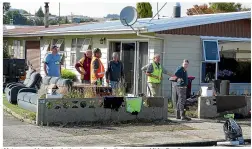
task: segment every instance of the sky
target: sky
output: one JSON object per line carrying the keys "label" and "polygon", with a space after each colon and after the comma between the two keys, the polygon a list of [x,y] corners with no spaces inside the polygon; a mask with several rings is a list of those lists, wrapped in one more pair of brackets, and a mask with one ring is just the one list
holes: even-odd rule
{"label": "sky", "polygon": [[[75,15],[81,15],[93,17],[104,17],[108,14],[120,14],[120,12],[123,8],[127,6],[131,6],[136,7],[136,2],[128,2],[130,3],[122,2],[118,3],[118,2],[104,2],[106,1],[102,2],[96,3],[98,2],[91,2],[71,1],[67,0],[69,1],[64,1],[60,3],[60,15],[62,16],[74,14]],[[35,1],[37,2],[31,1],[26,2],[24,1],[13,1],[15,2],[10,1],[12,9],[13,8],[23,9],[33,14],[38,10],[40,6],[44,9],[44,2],[42,1]],[[160,12],[160,17],[164,16],[168,17],[172,17],[173,7],[175,4],[175,2],[167,2],[167,3],[164,7]],[[199,4],[204,4],[204,2],[181,2],[181,14],[182,16],[186,16],[186,10],[196,4],[201,5]],[[59,2],[50,2],[49,5],[49,11],[51,14],[58,15],[59,13]],[[152,6],[153,15],[155,15],[157,11],[157,2],[150,2]],[[243,3],[242,2],[243,6],[251,8],[251,4],[247,2],[248,3]],[[158,5],[159,9],[163,6],[165,2],[159,2]]]}

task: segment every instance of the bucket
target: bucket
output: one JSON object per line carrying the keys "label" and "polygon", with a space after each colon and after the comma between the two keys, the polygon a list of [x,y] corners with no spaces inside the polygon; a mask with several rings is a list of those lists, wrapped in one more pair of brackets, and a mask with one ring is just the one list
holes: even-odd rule
{"label": "bucket", "polygon": [[201,96],[204,97],[208,97],[213,96],[213,90],[208,90],[208,87],[206,86],[202,86],[201,89],[202,93],[201,91]]}

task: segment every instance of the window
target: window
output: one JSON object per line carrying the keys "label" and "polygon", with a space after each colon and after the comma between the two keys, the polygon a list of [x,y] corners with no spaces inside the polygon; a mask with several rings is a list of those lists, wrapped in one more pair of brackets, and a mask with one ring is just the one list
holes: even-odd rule
{"label": "window", "polygon": [[44,43],[43,47],[43,51],[46,50],[46,51],[50,51],[51,40],[45,40]]}
{"label": "window", "polygon": [[218,64],[218,79],[225,80],[230,80],[231,83],[251,83],[251,44],[247,42],[232,42],[220,41],[219,44],[221,50],[220,51],[220,61]]}
{"label": "window", "polygon": [[64,39],[53,39],[52,44],[51,46],[56,45],[58,48],[59,46],[59,52],[64,51],[65,46],[64,43]]}
{"label": "window", "polygon": [[202,50],[203,56],[203,60],[201,64],[201,82],[204,83],[209,83],[216,79],[217,79],[217,70],[218,64],[217,64],[220,60],[218,44],[218,41],[216,40],[204,40],[202,41],[203,47],[203,52]]}
{"label": "window", "polygon": [[201,65],[201,82],[204,83],[210,83],[211,81],[216,79],[216,70],[217,64],[214,62],[210,63],[212,62],[202,62]]}
{"label": "window", "polygon": [[[251,83],[251,44],[250,42],[232,41],[222,41],[204,40],[203,43],[203,60],[201,64],[201,83],[209,83],[213,80],[217,79],[224,80],[228,80],[232,83]],[[211,52],[208,51],[213,51]]]}
{"label": "window", "polygon": [[203,49],[204,57],[204,61],[208,61],[213,62],[220,61],[219,50],[218,45],[218,41],[214,40],[204,40],[203,43]]}
{"label": "window", "polygon": [[75,38],[73,39],[72,40],[71,48],[70,61],[70,66],[74,66],[77,60],[81,59],[82,58],[84,53],[89,47],[91,40],[90,38]]}
{"label": "window", "polygon": [[59,47],[59,51],[58,52],[61,57],[61,61],[62,65],[65,65],[65,61],[64,60],[66,55],[65,50],[65,46],[64,39],[47,39],[44,41],[43,52],[44,50],[48,51],[45,53],[51,53],[51,49],[53,45],[57,45],[55,46]]}
{"label": "window", "polygon": [[21,52],[21,50],[20,41],[18,40],[14,40],[13,43],[13,47],[11,56],[12,54],[13,56],[13,58],[18,58],[22,59],[23,57],[23,52]]}
{"label": "window", "polygon": [[9,41],[5,40],[3,42],[3,49],[4,53],[3,54],[3,58],[9,58],[10,53],[9,50],[8,46],[8,42]]}

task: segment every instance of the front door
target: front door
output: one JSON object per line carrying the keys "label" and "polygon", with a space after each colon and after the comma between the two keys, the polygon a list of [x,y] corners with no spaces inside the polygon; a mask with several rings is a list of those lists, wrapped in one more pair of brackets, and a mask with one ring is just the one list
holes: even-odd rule
{"label": "front door", "polygon": [[125,79],[125,83],[126,93],[128,94],[132,94],[139,95],[137,94],[142,93],[146,94],[147,92],[147,79],[146,74],[142,72],[141,68],[146,65],[147,65],[148,61],[148,42],[144,42],[136,41],[137,42],[131,41],[127,42],[123,41],[114,41],[109,43],[109,51],[108,59],[110,60],[113,58],[111,57],[113,52],[119,52],[120,54],[120,59],[122,62],[124,66]]}
{"label": "front door", "polygon": [[135,61],[136,57],[136,43],[134,42],[122,42],[121,45],[121,52],[120,56],[122,61],[124,64],[125,81],[126,93],[129,94],[134,94],[136,93],[135,88],[136,80],[136,73],[135,71],[136,65]]}
{"label": "front door", "polygon": [[26,45],[25,43],[26,49],[26,56],[27,64],[31,65],[33,69],[34,68],[37,72],[40,72],[40,41],[26,41]]}

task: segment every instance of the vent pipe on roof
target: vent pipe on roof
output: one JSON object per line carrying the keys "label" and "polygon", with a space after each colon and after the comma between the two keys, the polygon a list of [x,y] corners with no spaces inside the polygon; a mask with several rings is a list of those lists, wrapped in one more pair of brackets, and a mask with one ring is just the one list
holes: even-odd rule
{"label": "vent pipe on roof", "polygon": [[180,18],[181,16],[181,7],[179,2],[177,2],[173,9],[173,17],[176,18]]}
{"label": "vent pipe on roof", "polygon": [[44,18],[44,22],[45,28],[48,28],[49,26],[49,2],[45,2],[45,7],[44,5],[45,9]]}

